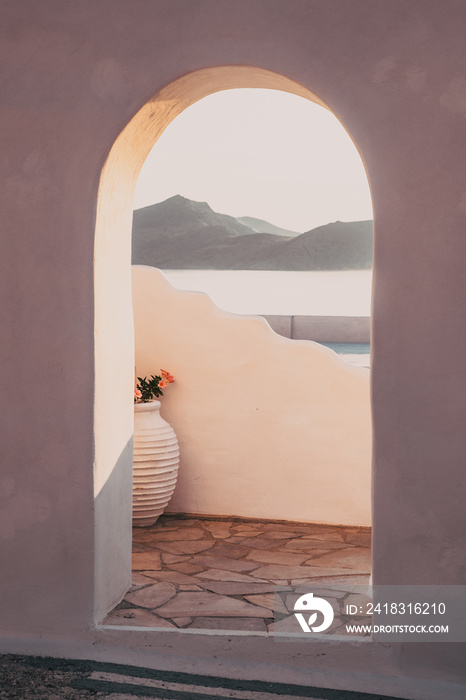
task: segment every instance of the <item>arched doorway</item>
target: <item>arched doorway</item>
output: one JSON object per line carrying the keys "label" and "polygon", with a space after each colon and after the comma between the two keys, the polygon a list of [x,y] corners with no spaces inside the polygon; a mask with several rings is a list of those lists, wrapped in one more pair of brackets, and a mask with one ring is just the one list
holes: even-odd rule
{"label": "arched doorway", "polygon": [[245,66],[204,69],[187,75],[164,88],[139,111],[122,132],[114,144],[102,172],[97,209],[95,255],[95,340],[95,463],[96,539],[96,589],[95,616],[98,621],[109,610],[129,586],[131,544],[131,474],[132,402],[134,355],[131,296],[130,253],[130,237],[133,195],[138,173],[150,150],[168,124],[189,105],[214,92],[239,87],[269,88],[291,92],[326,107],[313,93],[289,78],[261,69]]}

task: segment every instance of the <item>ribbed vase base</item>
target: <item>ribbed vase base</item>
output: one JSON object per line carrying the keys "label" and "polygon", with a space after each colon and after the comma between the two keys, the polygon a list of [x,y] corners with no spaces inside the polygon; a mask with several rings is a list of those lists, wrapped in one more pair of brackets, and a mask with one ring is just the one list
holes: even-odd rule
{"label": "ribbed vase base", "polygon": [[179,458],[179,449],[176,435],[172,428],[160,415],[160,402],[155,401],[145,404],[135,404],[133,475],[133,527],[149,527],[155,524],[167,505],[175,489],[178,472]]}

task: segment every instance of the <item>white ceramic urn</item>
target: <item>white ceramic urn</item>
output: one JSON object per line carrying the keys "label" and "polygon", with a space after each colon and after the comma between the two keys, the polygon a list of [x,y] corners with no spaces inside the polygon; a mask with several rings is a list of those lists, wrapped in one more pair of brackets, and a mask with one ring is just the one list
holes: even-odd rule
{"label": "white ceramic urn", "polygon": [[174,491],[177,479],[179,463],[179,448],[176,435],[172,427],[161,417],[160,412],[161,403],[155,400],[147,403],[134,404],[134,445],[133,468],[133,525],[142,527],[153,525],[166,507]]}

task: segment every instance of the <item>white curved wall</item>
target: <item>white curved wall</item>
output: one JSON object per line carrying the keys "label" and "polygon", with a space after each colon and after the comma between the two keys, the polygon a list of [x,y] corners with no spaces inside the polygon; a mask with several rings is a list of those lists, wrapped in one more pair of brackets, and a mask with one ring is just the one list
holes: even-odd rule
{"label": "white curved wall", "polygon": [[350,365],[328,349],[310,341],[291,341],[274,333],[263,319],[222,312],[205,294],[174,290],[159,270],[143,266],[133,266],[133,296],[136,366],[139,377],[157,372],[162,368],[174,374],[176,383],[168,388],[162,400],[162,414],[175,428],[180,442],[181,456],[179,483],[166,512],[179,512],[296,520],[340,524],[371,525],[370,502],[371,428],[368,370]]}

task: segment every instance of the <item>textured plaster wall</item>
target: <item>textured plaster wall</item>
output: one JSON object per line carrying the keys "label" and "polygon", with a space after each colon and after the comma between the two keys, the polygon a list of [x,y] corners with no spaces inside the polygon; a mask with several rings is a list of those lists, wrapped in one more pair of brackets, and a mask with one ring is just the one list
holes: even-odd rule
{"label": "textured plaster wall", "polygon": [[177,431],[181,453],[179,480],[167,510],[173,512],[202,513],[355,525],[370,525],[371,449],[371,429],[368,370],[350,365],[324,346],[305,341],[291,341],[273,333],[263,319],[229,314],[218,309],[205,294],[176,291],[157,269],[137,265],[133,269],[133,295],[137,376],[145,376],[167,369],[176,376],[176,383],[167,389],[162,400],[162,414]]}
{"label": "textured plaster wall", "polygon": [[[235,0],[98,0],[83,0],[72,6],[59,0],[4,0],[1,10],[0,190],[2,194],[2,336],[0,522],[0,621],[6,635],[71,633],[92,624],[94,610],[103,611],[126,586],[128,570],[111,582],[112,570],[96,566],[106,552],[129,565],[128,543],[116,541],[121,533],[113,483],[128,491],[128,479],[119,457],[127,466],[131,425],[130,392],[132,359],[129,284],[130,189],[146,148],[156,137],[160,114],[152,101],[141,123],[141,148],[118,149],[120,166],[107,175],[118,174],[112,191],[102,188],[97,222],[97,200],[102,168],[121,131],[153,96],[171,83],[198,70],[220,66],[252,66],[283,77],[320,98],[339,117],[357,144],[366,166],[372,191],[375,223],[375,261],[372,347],[374,580],[382,582],[458,583],[464,581],[465,563],[464,455],[466,451],[466,376],[465,372],[466,318],[461,304],[466,295],[466,175],[464,161],[466,134],[465,8],[463,0],[351,0]],[[462,670],[454,655],[430,655],[417,646],[399,662],[397,673],[458,677]],[[179,93],[164,109],[167,122],[184,106]],[[121,210],[113,209],[114,227],[108,225],[109,207],[121,197]],[[211,79],[203,84],[207,91],[222,88]],[[149,127],[152,108],[156,126]]]}

